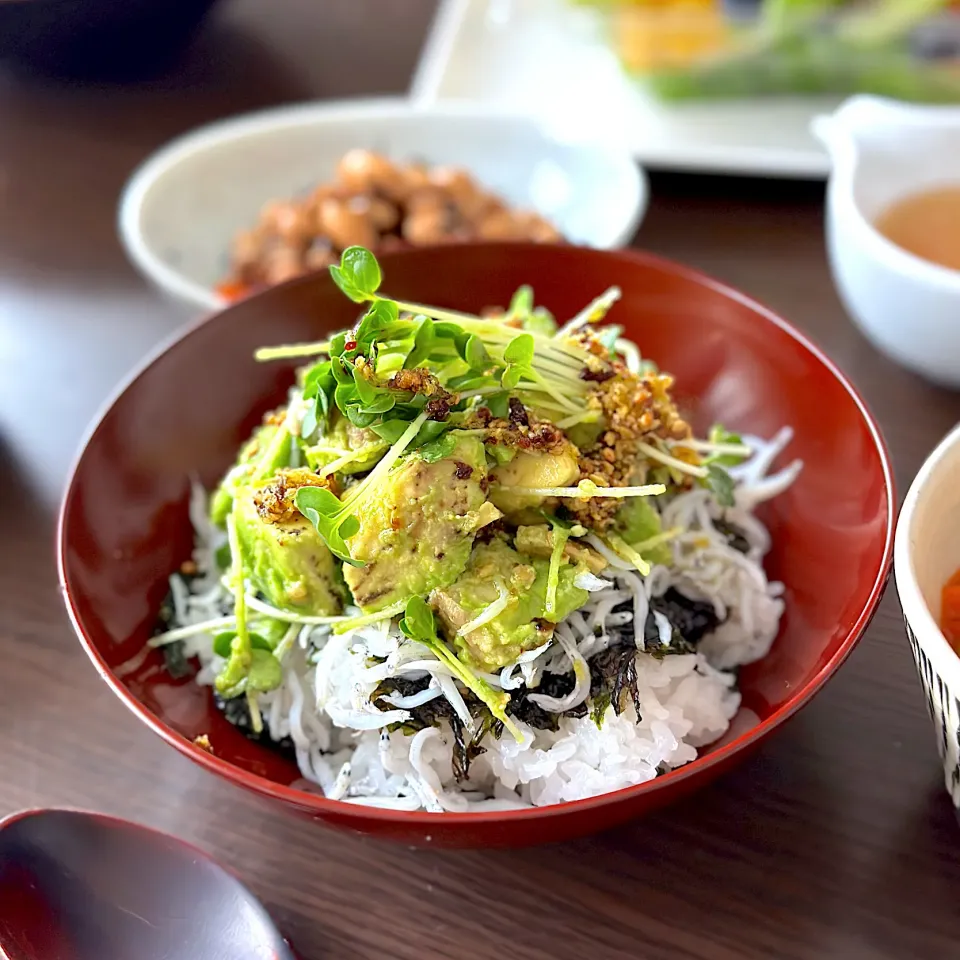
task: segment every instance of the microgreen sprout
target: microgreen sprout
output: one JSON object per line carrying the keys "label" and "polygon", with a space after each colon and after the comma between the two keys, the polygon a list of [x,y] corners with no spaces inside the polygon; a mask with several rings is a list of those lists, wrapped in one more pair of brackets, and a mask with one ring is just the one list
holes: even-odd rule
{"label": "microgreen sprout", "polygon": [[214,651],[226,660],[215,680],[215,688],[225,699],[245,694],[249,708],[252,728],[256,734],[262,731],[262,720],[257,702],[257,695],[274,689],[282,683],[282,668],[273,653],[273,645],[262,635],[249,630],[247,619],[247,605],[244,585],[245,575],[241,547],[233,514],[226,520],[233,567],[230,575],[233,581],[235,604],[233,629],[219,634],[214,639]]}
{"label": "microgreen sprout", "polygon": [[[390,299],[379,294],[382,273],[373,254],[360,246],[344,250],[340,264],[329,268],[336,285],[354,302],[367,304],[366,312],[351,332],[338,334],[324,342],[263,349],[256,353],[257,360],[267,360],[328,355],[307,372],[302,396],[307,405],[301,432],[308,439],[336,408],[357,427],[371,427],[403,408],[401,419],[412,420],[423,401],[391,386],[390,376],[400,370],[424,369],[435,375],[444,389],[460,394],[459,402],[504,390],[532,394],[542,407],[579,415],[590,387],[580,376],[585,366],[595,366],[598,360],[571,339],[554,335],[555,325],[547,312],[533,310],[530,288],[518,290],[504,319],[489,319]],[[525,330],[519,334],[515,328],[518,321]]]}
{"label": "microgreen sprout", "polygon": [[574,487],[551,487],[535,488],[513,485],[502,485],[499,489],[504,492],[543,497],[556,497],[576,499],[589,499],[597,497],[627,498],[637,496],[656,496],[666,492],[666,485],[658,483],[636,486],[602,487],[589,479],[583,479]]}
{"label": "microgreen sprout", "polygon": [[[690,440],[677,442],[675,446],[684,445],[704,455],[695,474],[707,488],[711,490],[721,506],[729,507],[734,505],[734,482],[726,468],[732,466],[736,466],[752,454],[751,448],[744,444],[740,435],[726,430],[722,425],[717,424],[710,428],[707,441]],[[686,472],[694,472],[687,468]]]}
{"label": "microgreen sprout", "polygon": [[349,488],[342,500],[326,488],[315,486],[302,486],[296,492],[294,500],[298,509],[316,529],[334,555],[352,566],[364,566],[363,562],[352,558],[346,542],[360,530],[360,522],[356,514],[376,491],[380,483],[417,435],[426,420],[426,414],[422,413],[412,421],[377,465],[363,480]]}
{"label": "microgreen sprout", "polygon": [[451,651],[437,635],[433,613],[428,604],[418,595],[407,600],[404,616],[399,623],[400,629],[406,637],[425,646],[446,666],[456,678],[485,704],[493,716],[502,722],[519,743],[523,741],[523,734],[505,710],[511,699],[508,694],[495,689],[479,677]]}
{"label": "microgreen sprout", "polygon": [[705,484],[713,493],[719,505],[731,508],[735,504],[734,495],[734,483],[729,473],[721,466],[716,463],[709,463],[706,468],[707,472]]}
{"label": "microgreen sprout", "polygon": [[584,326],[600,322],[613,305],[621,296],[621,289],[615,286],[609,288],[602,294],[593,300],[576,315],[557,331],[557,337],[568,336]]}
{"label": "microgreen sprout", "polygon": [[552,535],[553,541],[548,572],[544,611],[548,618],[556,614],[556,599],[559,582],[559,576],[564,550],[571,534],[569,529],[557,523],[553,523],[552,528]]}
{"label": "microgreen sprout", "polygon": [[608,546],[618,555],[632,564],[642,576],[647,576],[650,571],[650,565],[635,548],[626,543],[620,536],[608,532],[605,537]]}

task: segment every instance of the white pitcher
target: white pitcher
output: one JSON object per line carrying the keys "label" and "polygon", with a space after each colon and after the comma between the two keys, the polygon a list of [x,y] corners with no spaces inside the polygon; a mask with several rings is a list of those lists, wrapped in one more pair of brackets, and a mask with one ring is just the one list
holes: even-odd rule
{"label": "white pitcher", "polygon": [[828,249],[833,276],[848,312],[876,347],[897,361],[943,386],[960,387],[960,272],[919,258],[886,239],[873,224],[892,203],[913,193],[942,186],[960,186],[960,107],[918,106],[871,96],[852,96],[832,114],[815,118],[812,131],[828,149],[832,162],[827,198],[826,224]]}

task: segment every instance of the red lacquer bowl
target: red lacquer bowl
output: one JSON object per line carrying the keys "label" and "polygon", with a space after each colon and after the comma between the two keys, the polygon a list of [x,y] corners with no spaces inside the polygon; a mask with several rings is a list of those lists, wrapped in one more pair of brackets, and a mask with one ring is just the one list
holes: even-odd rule
{"label": "red lacquer bowl", "polygon": [[[889,575],[895,500],[890,464],[880,433],[857,393],[815,346],[764,307],[691,270],[646,254],[549,246],[492,244],[407,251],[382,257],[385,290],[398,297],[473,311],[505,302],[520,284],[532,283],[538,301],[566,318],[611,284],[620,285],[624,295],[614,314],[643,352],[675,375],[680,406],[701,430],[718,419],[729,427],[769,436],[786,423],[797,433],[786,456],[803,458],[806,466],[794,486],[762,511],[775,543],[766,565],[771,576],[786,583],[786,612],[778,639],[767,658],[741,671],[743,707],[729,735],[694,762],[648,783],[582,801],[522,811],[438,815],[377,810],[325,799],[298,788],[298,770],[275,752],[249,742],[220,716],[206,690],[165,676],[160,653],[139,658],[167,589],[167,576],[190,554],[191,530],[187,515],[188,477],[196,474],[207,486],[216,482],[264,411],[284,400],[293,367],[253,362],[253,351],[263,345],[314,339],[354,322],[356,311],[325,274],[301,278],[237,303],[192,328],[146,363],[114,400],[87,441],[66,493],[59,531],[60,575],[70,616],[93,663],[131,712],[177,749],[212,773],[318,821],[406,842],[461,846],[515,845],[564,839],[613,826],[682,796],[718,776],[812,698],[850,653],[872,617]],[[192,739],[208,732],[215,756],[193,746]]]}

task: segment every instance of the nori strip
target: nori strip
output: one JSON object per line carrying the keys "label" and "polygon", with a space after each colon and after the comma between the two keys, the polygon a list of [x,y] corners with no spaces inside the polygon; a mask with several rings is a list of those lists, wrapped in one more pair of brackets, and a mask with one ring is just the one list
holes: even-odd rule
{"label": "nori strip", "polygon": [[[662,597],[652,598],[650,602],[651,609],[662,613],[669,621],[673,629],[674,637],[671,645],[679,639],[678,647],[694,648],[705,635],[715,630],[719,623],[713,604],[708,601],[694,600],[687,597],[674,588],[669,588]],[[653,619],[650,614],[646,625]],[[679,649],[675,652],[688,652]]]}
{"label": "nori strip", "polygon": [[576,681],[573,672],[565,674],[544,673],[539,686],[529,690],[523,686],[511,692],[511,702],[507,709],[510,715],[537,729],[557,731],[559,724],[561,715],[581,717],[587,714],[587,704],[581,704],[562,714],[547,711],[528,698],[531,693],[560,698],[567,696],[574,688]]}
{"label": "nori strip", "polygon": [[260,744],[276,750],[294,761],[296,756],[295,745],[290,737],[285,737],[278,741],[271,738],[266,723],[260,733],[254,732],[252,725],[248,704],[246,698],[242,696],[228,699],[224,699],[214,690],[212,694],[216,706],[223,714],[226,720],[234,726],[249,739]]}
{"label": "nori strip", "polygon": [[636,665],[637,648],[632,642],[610,647],[597,654],[588,661],[591,673],[591,686],[590,695],[592,720],[599,726],[608,705],[612,705],[617,717],[621,714],[626,704],[625,698],[628,694],[633,703],[639,720],[642,716],[637,687],[638,680]]}
{"label": "nori strip", "polygon": [[162,648],[166,672],[174,679],[181,679],[194,676],[197,671],[195,666],[185,654],[185,642],[181,640],[166,644]]}
{"label": "nori strip", "polygon": [[[195,675],[197,671],[195,666],[185,654],[185,641],[176,641],[162,646],[161,651],[164,657],[165,669],[173,679],[181,679]],[[173,620],[174,612],[172,593],[168,592],[159,610],[154,635],[162,633],[169,629]]]}
{"label": "nori strip", "polygon": [[736,525],[722,518],[714,521],[714,528],[725,537],[729,545],[734,549],[745,554],[749,551],[749,543],[742,529]]}

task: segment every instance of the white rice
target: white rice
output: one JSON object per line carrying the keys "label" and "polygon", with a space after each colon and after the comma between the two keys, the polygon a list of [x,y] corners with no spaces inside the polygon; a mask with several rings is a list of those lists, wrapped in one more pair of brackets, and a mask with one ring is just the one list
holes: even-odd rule
{"label": "white rice", "polygon": [[[770,476],[769,467],[791,438],[787,429],[770,441],[745,436],[756,455],[730,471],[737,483],[734,508],[722,509],[706,489],[696,488],[675,497],[662,508],[664,528],[680,527],[685,531],[672,541],[673,562],[641,577],[607,550],[609,565],[600,576],[582,581],[590,600],[556,628],[554,640],[485,680],[505,690],[536,686],[545,672],[569,672],[577,662],[579,678],[570,694],[559,699],[532,693],[542,708],[559,713],[585,701],[590,678],[582,675],[584,660],[621,641],[617,635],[636,624],[638,694],[642,717],[630,702],[618,717],[609,706],[599,727],[590,716],[560,718],[557,732],[535,729],[520,721],[522,744],[505,731],[498,739],[488,735],[466,781],[457,784],[452,763],[454,739],[448,722],[409,735],[386,727],[409,717],[407,710],[444,695],[470,729],[473,723],[451,673],[424,647],[406,640],[392,621],[382,621],[336,636],[328,625],[293,626],[296,641],[284,656],[283,686],[258,698],[266,729],[272,740],[291,739],[301,774],[334,799],[402,810],[455,811],[503,809],[580,799],[640,783],[697,758],[697,749],[724,735],[741,704],[732,669],[764,657],[773,643],[784,607],[782,583],[768,582],[761,562],[771,543],[767,531],[752,513],[757,504],[785,490],[801,467],[797,462]],[[234,601],[222,585],[213,555],[225,536],[208,522],[203,490],[196,491],[189,511],[198,535],[193,558],[201,574],[188,582],[176,574],[171,579],[172,627],[179,628],[230,615]],[[644,649],[643,633],[651,600],[673,587],[689,598],[710,601],[722,623],[699,642],[697,652],[656,656]],[[370,703],[369,696],[388,676],[425,677],[432,676],[425,692],[391,699],[391,709],[382,711]],[[211,651],[214,630],[185,639],[185,654],[199,658],[198,684],[211,685],[223,662]],[[745,554],[733,548],[713,522],[722,516],[741,530],[750,545]],[[669,646],[672,625],[655,611],[659,645]]]}

